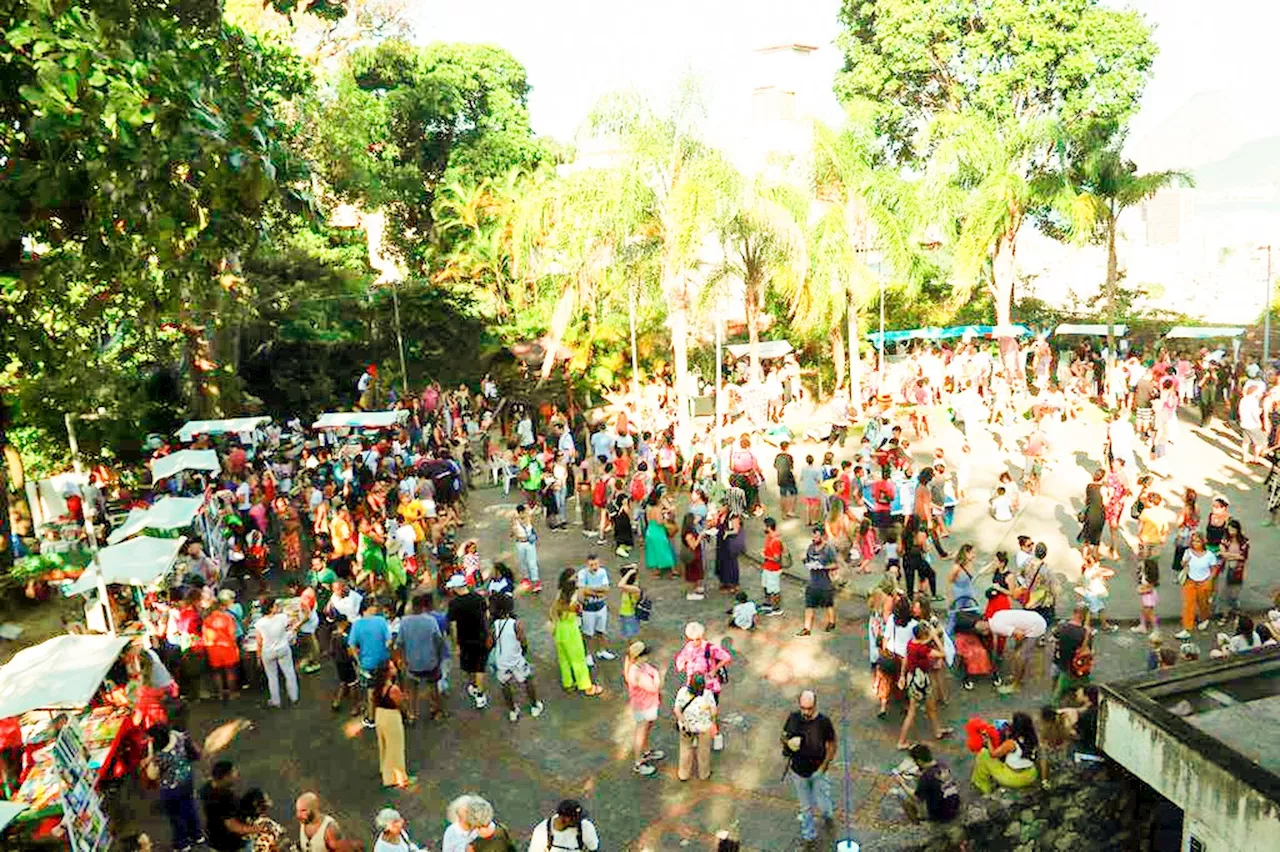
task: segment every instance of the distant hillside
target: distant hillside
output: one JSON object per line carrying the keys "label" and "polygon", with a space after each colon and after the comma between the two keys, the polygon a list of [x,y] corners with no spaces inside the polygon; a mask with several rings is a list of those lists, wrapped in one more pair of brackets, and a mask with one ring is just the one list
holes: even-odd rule
{"label": "distant hillside", "polygon": [[1255,140],[1242,146],[1225,158],[1193,169],[1197,189],[1207,193],[1221,192],[1235,189],[1280,184],[1280,136]]}

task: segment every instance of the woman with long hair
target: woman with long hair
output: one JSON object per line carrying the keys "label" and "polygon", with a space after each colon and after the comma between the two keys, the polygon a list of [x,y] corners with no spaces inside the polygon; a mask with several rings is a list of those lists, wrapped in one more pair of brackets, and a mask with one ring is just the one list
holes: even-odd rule
{"label": "woman with long hair", "polygon": [[[1214,609],[1220,623],[1225,623],[1230,616],[1239,613],[1239,602],[1249,556],[1250,545],[1248,537],[1243,533],[1241,524],[1238,519],[1233,518],[1228,521],[1226,534],[1220,547],[1219,553],[1222,563],[1220,574],[1224,579],[1215,583]],[[1218,602],[1225,602],[1226,608],[1220,611]]]}
{"label": "woman with long hair", "polygon": [[1104,499],[1104,517],[1110,533],[1110,555],[1112,559],[1119,558],[1118,545],[1120,539],[1119,529],[1126,501],[1131,491],[1123,457],[1114,457],[1111,462],[1110,471],[1104,481],[1102,491]]}
{"label": "woman with long hair", "polygon": [[697,516],[692,512],[687,512],[683,519],[680,534],[680,557],[683,564],[683,575],[686,585],[686,600],[692,601],[703,600],[705,593],[703,586],[703,560],[700,527]]}
{"label": "woman with long hair", "polygon": [[1105,502],[1103,492],[1106,471],[1099,467],[1092,475],[1091,481],[1085,488],[1085,504],[1079,516],[1081,527],[1079,534],[1082,554],[1085,558],[1098,556],[1102,532],[1106,522]]}
{"label": "woman with long hair", "polygon": [[936,701],[932,689],[933,681],[930,675],[932,660],[944,658],[942,641],[929,624],[921,620],[915,627],[899,674],[898,687],[908,695],[908,708],[900,730],[897,746],[899,750],[908,750],[912,745],[906,738],[912,731],[916,717],[922,704],[926,715],[932,725],[935,738],[941,740],[951,735],[952,729],[942,727],[939,720]]}
{"label": "woman with long hair", "polygon": [[764,480],[759,464],[751,448],[751,440],[749,435],[743,434],[738,446],[730,452],[730,484],[743,490],[746,500],[745,512],[760,514],[763,510],[759,498],[759,485]]}
{"label": "woman with long hair", "polygon": [[586,664],[586,651],[578,619],[582,608],[577,596],[576,571],[570,568],[564,570],[559,577],[557,596],[550,610],[554,641],[561,677],[562,686],[565,691],[577,690],[586,696],[597,696],[603,692],[601,687],[592,683],[590,671]]}
{"label": "woman with long hair", "polygon": [[1192,488],[1186,488],[1183,497],[1183,504],[1175,520],[1175,550],[1171,569],[1175,572],[1181,569],[1182,558],[1189,544],[1191,535],[1199,528],[1200,518],[1197,492]]}
{"label": "woman with long hair", "polygon": [[657,576],[669,577],[676,563],[676,557],[669,540],[663,503],[666,487],[660,483],[652,489],[646,502],[645,509],[646,524],[644,534],[644,555],[646,567]]}
{"label": "woman with long hair", "polygon": [[1029,787],[1045,774],[1046,766],[1033,721],[1026,712],[1016,712],[1012,718],[1009,735],[997,746],[992,745],[989,733],[984,730],[981,734],[984,746],[976,757],[971,781],[975,787],[984,794],[990,794],[997,786],[1015,789]]}
{"label": "woman with long hair", "polygon": [[379,668],[375,675],[373,695],[374,717],[379,756],[379,763],[383,787],[407,788],[415,780],[407,774],[404,744],[404,728],[402,712],[403,696],[396,682],[397,671],[394,663],[389,661]]}

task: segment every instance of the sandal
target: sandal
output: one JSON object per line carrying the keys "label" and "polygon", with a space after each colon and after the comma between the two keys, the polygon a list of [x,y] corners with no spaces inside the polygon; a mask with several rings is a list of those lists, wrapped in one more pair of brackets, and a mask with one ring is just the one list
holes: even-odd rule
{"label": "sandal", "polygon": [[897,743],[897,750],[902,751],[908,751],[914,747],[915,743]]}
{"label": "sandal", "polygon": [[602,687],[598,685],[594,685],[591,689],[585,691],[581,694],[588,697],[595,697],[601,695],[604,691]]}

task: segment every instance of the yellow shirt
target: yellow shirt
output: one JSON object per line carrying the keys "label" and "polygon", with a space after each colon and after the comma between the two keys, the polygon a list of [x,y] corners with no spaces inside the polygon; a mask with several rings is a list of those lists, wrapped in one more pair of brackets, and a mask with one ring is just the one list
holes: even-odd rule
{"label": "yellow shirt", "polygon": [[1167,537],[1174,518],[1173,512],[1162,506],[1144,508],[1139,517],[1139,525],[1138,536],[1140,543],[1150,545],[1158,545],[1163,544]]}

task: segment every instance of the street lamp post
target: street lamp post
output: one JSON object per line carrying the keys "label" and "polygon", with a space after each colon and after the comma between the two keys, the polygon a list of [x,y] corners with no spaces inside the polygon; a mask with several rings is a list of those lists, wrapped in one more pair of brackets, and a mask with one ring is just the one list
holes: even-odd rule
{"label": "street lamp post", "polygon": [[96,514],[96,505],[88,497],[80,481],[83,471],[74,425],[75,419],[94,420],[98,419],[106,412],[100,408],[95,414],[76,415],[69,412],[64,413],[64,420],[72,456],[73,468],[77,476],[76,488],[80,496],[85,528],[90,547],[92,569],[95,573],[97,590],[100,604],[103,608],[110,636],[116,635],[116,626],[99,557],[99,546],[93,518]]}

